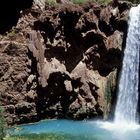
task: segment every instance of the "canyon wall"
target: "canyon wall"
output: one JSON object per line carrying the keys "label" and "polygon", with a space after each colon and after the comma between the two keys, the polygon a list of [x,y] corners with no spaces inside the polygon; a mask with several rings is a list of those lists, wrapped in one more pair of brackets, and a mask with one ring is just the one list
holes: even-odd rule
{"label": "canyon wall", "polygon": [[4,113],[7,124],[11,125],[16,124],[32,122],[48,118],[65,118],[74,119],[107,118],[111,111],[115,103],[116,95],[116,84],[119,71],[121,67],[123,52],[127,29],[128,14],[131,4],[123,2],[119,3],[115,8],[111,4],[105,5],[100,5],[93,3],[89,3],[82,5],[75,5],[71,3],[60,4],[55,7],[44,7],[42,8],[33,2],[33,4],[20,11],[18,19],[10,29],[5,27],[4,34],[0,35],[0,99],[1,105],[4,109]]}

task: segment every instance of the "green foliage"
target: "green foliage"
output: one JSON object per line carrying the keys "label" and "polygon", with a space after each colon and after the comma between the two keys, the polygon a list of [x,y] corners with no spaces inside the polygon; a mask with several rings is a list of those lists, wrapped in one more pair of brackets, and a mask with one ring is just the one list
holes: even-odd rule
{"label": "green foliage", "polygon": [[47,5],[53,7],[57,5],[57,4],[56,0],[45,0],[45,5]]}
{"label": "green foliage", "polygon": [[108,77],[105,89],[106,90],[105,97],[106,102],[109,103],[111,102],[112,94],[111,87],[112,75],[108,75],[110,76]]}
{"label": "green foliage", "polygon": [[4,129],[5,123],[4,122],[3,111],[1,107],[0,108],[0,140],[4,140],[3,139],[5,135]]}
{"label": "green foliage", "polygon": [[110,0],[96,0],[96,2],[102,4],[106,4],[112,1]]}
{"label": "green foliage", "polygon": [[112,101],[112,97],[115,91],[116,79],[116,75],[117,71],[115,69],[115,71],[109,74],[107,78],[107,80],[105,86],[105,100],[106,102],[105,107],[104,118],[106,119],[110,111],[111,101]]}
{"label": "green foliage", "polygon": [[127,1],[138,4],[139,2],[140,4],[140,0],[127,0]]}
{"label": "green foliage", "polygon": [[87,0],[73,0],[72,2],[75,4],[82,4],[87,2]]}
{"label": "green foliage", "polygon": [[15,136],[10,137],[5,140],[65,140],[64,136],[63,135],[49,134],[37,134],[39,135],[35,134],[31,134],[29,135]]}
{"label": "green foliage", "polygon": [[97,134],[94,134],[94,136],[90,135],[82,135],[78,134],[80,135],[65,134],[58,134],[52,133],[54,134],[49,133],[51,134],[33,134],[21,136],[13,136],[5,139],[8,140],[99,140],[103,138],[99,135]]}

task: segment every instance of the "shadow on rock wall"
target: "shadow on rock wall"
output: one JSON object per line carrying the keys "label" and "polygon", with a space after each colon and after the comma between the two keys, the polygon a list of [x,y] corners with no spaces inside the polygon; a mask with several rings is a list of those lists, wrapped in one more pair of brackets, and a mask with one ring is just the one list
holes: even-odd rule
{"label": "shadow on rock wall", "polygon": [[14,26],[17,24],[18,20],[20,17],[20,11],[26,9],[26,8],[30,8],[32,4],[33,0],[3,0],[0,5],[0,34],[2,34],[9,30]]}
{"label": "shadow on rock wall", "polygon": [[38,93],[38,99],[36,103],[37,107],[37,110],[38,116],[40,119],[48,117],[53,118],[57,116],[57,117],[62,118],[67,114],[68,110],[69,107],[72,102],[76,100],[77,96],[77,95],[73,90],[69,91],[67,91],[64,83],[66,82],[64,81],[71,81],[71,78],[67,75],[60,72],[56,72],[51,74],[48,80],[48,84],[47,88],[43,88],[39,86],[37,91]]}

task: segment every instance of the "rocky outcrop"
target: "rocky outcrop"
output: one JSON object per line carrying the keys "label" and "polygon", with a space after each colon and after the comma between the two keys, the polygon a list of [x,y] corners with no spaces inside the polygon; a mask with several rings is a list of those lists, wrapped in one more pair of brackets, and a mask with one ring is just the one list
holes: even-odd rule
{"label": "rocky outcrop", "polygon": [[115,96],[116,84],[118,70],[121,66],[122,52],[122,44],[124,44],[123,39],[126,36],[128,12],[130,8],[130,5],[126,3],[119,3],[117,7],[113,8],[111,4],[107,6],[100,6],[95,4],[89,3],[81,6],[68,3],[55,8],[47,8],[43,10],[33,5],[31,9],[25,10],[21,15],[16,26],[5,35],[1,36],[0,43],[0,100],[1,104],[4,108],[6,120],[8,124],[23,123],[31,122],[46,118],[72,118],[76,119],[95,118],[102,118],[107,115],[111,111],[112,103],[112,97]]}

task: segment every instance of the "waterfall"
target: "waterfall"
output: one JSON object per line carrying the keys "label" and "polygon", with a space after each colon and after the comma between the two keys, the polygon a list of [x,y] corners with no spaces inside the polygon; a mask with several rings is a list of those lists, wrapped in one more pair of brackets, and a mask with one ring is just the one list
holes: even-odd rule
{"label": "waterfall", "polygon": [[138,99],[138,94],[139,76],[139,57],[140,39],[140,4],[139,6],[131,8],[129,15],[129,25],[126,43],[126,47],[124,51],[124,55],[122,69],[120,77],[118,93],[118,97],[117,102],[115,113],[115,123],[120,123],[118,124],[124,123],[128,124],[132,123],[136,123],[136,114]]}

